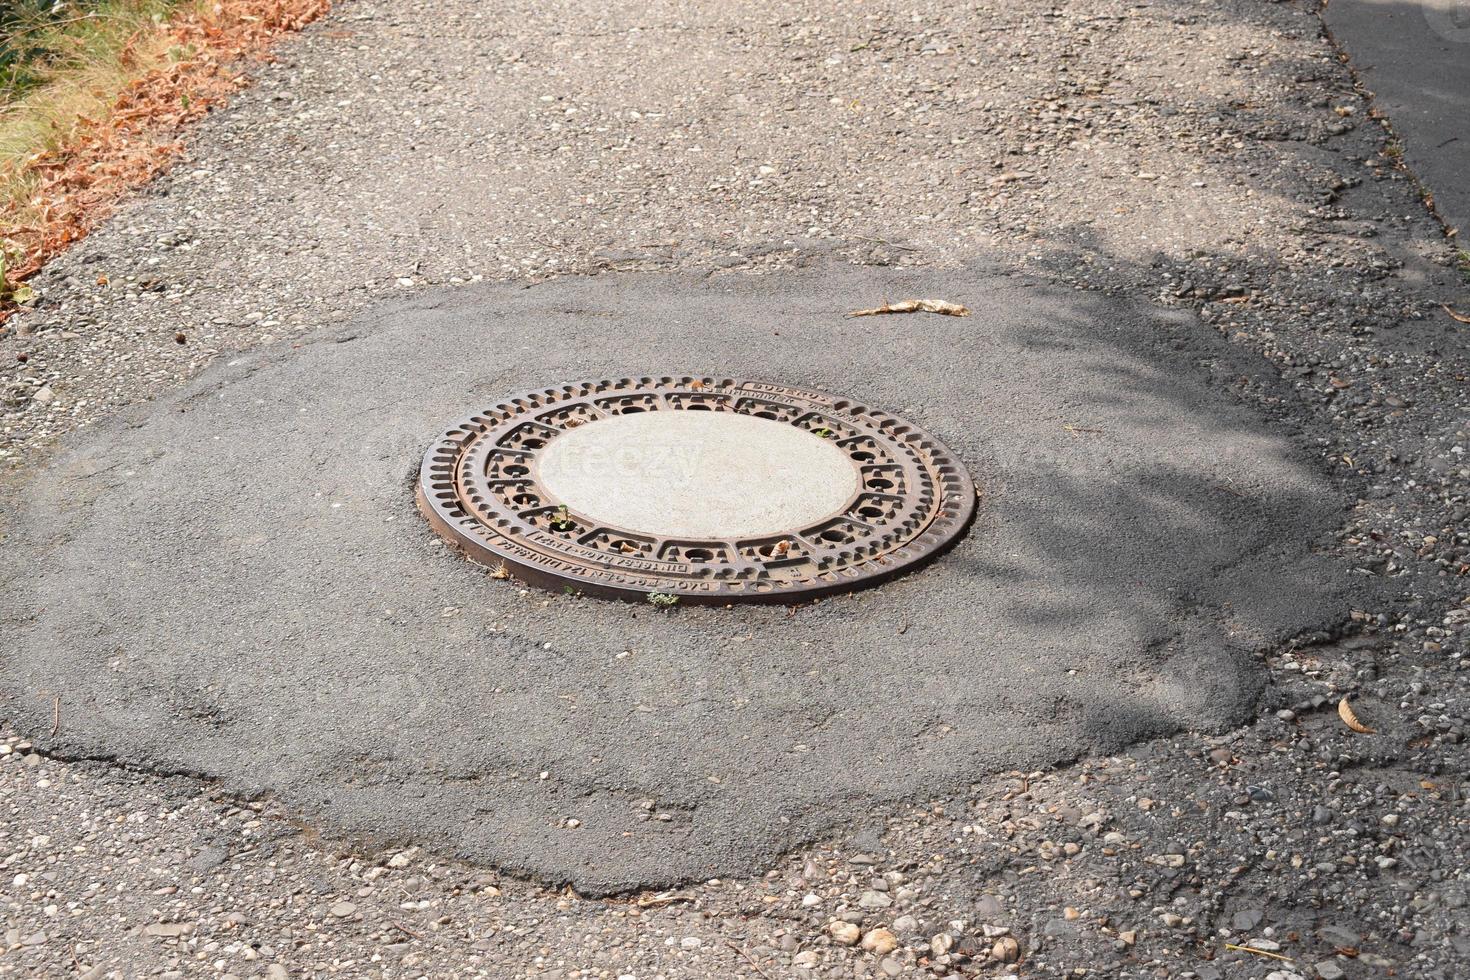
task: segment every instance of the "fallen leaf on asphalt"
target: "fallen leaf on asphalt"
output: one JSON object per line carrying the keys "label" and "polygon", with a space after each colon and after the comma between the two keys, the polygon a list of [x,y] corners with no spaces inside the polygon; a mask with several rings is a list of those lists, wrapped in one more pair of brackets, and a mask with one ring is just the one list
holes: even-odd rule
{"label": "fallen leaf on asphalt", "polygon": [[1464,315],[1459,313],[1453,308],[1446,304],[1441,304],[1442,308],[1455,320],[1461,323],[1470,324],[1470,318]]}
{"label": "fallen leaf on asphalt", "polygon": [[928,299],[907,300],[870,309],[851,311],[846,316],[852,317],[921,312],[964,317],[970,316],[970,312],[966,306],[944,301]]}
{"label": "fallen leaf on asphalt", "polygon": [[1338,706],[1338,713],[1344,723],[1355,732],[1363,734],[1375,734],[1376,730],[1364,725],[1358,718],[1346,699],[1341,699]]}

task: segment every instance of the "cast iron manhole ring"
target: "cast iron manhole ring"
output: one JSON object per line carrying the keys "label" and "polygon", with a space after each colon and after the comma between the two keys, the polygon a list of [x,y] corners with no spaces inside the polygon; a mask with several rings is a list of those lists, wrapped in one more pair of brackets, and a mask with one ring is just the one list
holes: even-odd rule
{"label": "cast iron manhole ring", "polygon": [[[661,376],[579,382],[540,389],[506,399],[461,419],[427,451],[417,488],[417,503],[436,531],[476,562],[539,585],[610,597],[640,599],[654,593],[677,596],[683,602],[792,601],[873,585],[935,557],[963,533],[974,514],[976,493],[971,478],[952,452],[931,435],[909,422],[841,396],[765,382],[697,376]],[[704,513],[688,487],[708,488],[710,479],[734,485],[724,502]],[[779,499],[770,505],[740,496],[744,475]],[[615,487],[673,487],[669,493],[595,493],[604,478]],[[728,440],[693,445],[702,433],[729,430]],[[665,412],[729,414],[719,416],[630,418]],[[730,465],[711,475],[711,459]]]}

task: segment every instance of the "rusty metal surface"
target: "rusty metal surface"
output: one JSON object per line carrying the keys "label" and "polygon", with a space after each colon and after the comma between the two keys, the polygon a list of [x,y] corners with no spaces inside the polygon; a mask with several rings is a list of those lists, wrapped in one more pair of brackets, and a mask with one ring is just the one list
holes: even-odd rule
{"label": "rusty metal surface", "polygon": [[[841,396],[758,381],[692,376],[647,376],[571,383],[512,396],[462,419],[445,432],[426,453],[417,487],[418,505],[435,529],[475,562],[542,586],[608,597],[642,600],[654,593],[676,596],[683,602],[796,601],[872,585],[932,559],[964,532],[975,512],[975,487],[963,466],[941,442],[909,422]],[[695,540],[661,537],[591,521],[550,496],[536,478],[534,459],[556,436],[569,429],[618,414],[659,411],[736,412],[787,423],[829,439],[852,460],[860,475],[859,488],[842,512],[818,523],[758,537]]]}

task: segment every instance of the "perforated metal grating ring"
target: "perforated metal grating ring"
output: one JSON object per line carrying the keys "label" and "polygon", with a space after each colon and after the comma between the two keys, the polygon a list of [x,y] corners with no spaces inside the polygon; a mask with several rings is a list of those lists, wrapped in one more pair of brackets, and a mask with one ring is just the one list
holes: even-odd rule
{"label": "perforated metal grating ring", "polygon": [[[849,399],[821,392],[756,381],[694,376],[665,376],[577,382],[512,396],[467,417],[449,429],[426,453],[417,489],[418,505],[436,530],[476,562],[540,585],[611,597],[641,599],[652,593],[675,595],[685,602],[792,601],[854,589],[882,581],[932,558],[964,532],[975,511],[975,488],[967,472],[943,444],[913,424]],[[550,494],[537,473],[536,460],[557,437],[574,428],[623,414],[670,411],[734,412],[793,426],[827,440],[845,454],[856,470],[855,491],[841,510],[815,523],[751,537],[677,538],[612,526],[581,514]]]}

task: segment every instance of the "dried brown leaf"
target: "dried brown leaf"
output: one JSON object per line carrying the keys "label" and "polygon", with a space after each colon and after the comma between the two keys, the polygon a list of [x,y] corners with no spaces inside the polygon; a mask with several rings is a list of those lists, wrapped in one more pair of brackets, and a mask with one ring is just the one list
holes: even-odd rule
{"label": "dried brown leaf", "polygon": [[846,316],[853,317],[922,312],[953,316],[967,317],[971,315],[969,309],[962,305],[940,300],[925,299],[903,301],[869,309],[851,311]]}
{"label": "dried brown leaf", "polygon": [[1339,701],[1338,712],[1341,719],[1348,728],[1355,732],[1363,734],[1375,734],[1376,730],[1364,725],[1358,718],[1346,698]]}

